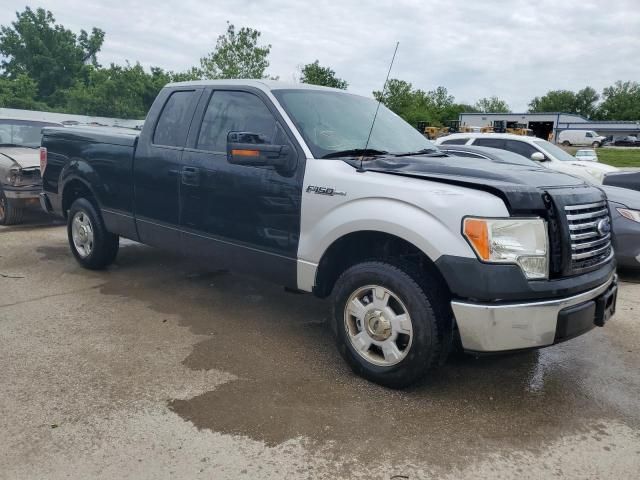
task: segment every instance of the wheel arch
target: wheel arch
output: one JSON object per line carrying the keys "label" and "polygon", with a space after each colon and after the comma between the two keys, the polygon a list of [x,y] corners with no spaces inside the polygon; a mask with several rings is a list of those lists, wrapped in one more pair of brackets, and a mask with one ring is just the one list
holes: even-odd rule
{"label": "wheel arch", "polygon": [[407,266],[417,274],[424,273],[434,276],[450,295],[448,287],[444,278],[431,257],[415,244],[399,236],[387,232],[376,230],[360,230],[348,233],[334,240],[328,248],[324,251],[315,271],[313,291],[316,296],[323,298],[330,295],[339,276],[347,269],[355,264],[374,259],[388,262],[397,266]]}
{"label": "wheel arch", "polygon": [[94,190],[86,180],[76,176],[72,176],[65,180],[62,190],[62,200],[61,198],[62,213],[65,218],[67,217],[67,213],[73,202],[79,198],[86,198],[93,203],[96,208],[99,212],[99,205]]}

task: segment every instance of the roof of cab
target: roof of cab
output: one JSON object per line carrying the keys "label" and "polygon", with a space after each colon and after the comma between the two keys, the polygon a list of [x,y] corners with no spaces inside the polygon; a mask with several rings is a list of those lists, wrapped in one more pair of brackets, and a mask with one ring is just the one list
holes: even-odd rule
{"label": "roof of cab", "polygon": [[223,79],[221,80],[201,80],[171,83],[165,86],[168,87],[217,86],[247,86],[257,88],[263,90],[300,89],[315,90],[334,91],[342,93],[349,93],[344,90],[328,87],[321,86],[302,83],[275,81],[277,80],[255,79]]}

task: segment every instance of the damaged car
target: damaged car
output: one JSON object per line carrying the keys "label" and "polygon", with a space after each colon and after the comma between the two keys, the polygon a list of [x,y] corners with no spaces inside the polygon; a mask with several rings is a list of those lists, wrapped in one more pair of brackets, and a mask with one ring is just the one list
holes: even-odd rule
{"label": "damaged car", "polygon": [[39,209],[39,194],[42,188],[40,169],[40,146],[42,134],[42,128],[48,126],[63,126],[57,123],[31,120],[0,118],[0,225],[10,225],[20,223],[27,208]]}

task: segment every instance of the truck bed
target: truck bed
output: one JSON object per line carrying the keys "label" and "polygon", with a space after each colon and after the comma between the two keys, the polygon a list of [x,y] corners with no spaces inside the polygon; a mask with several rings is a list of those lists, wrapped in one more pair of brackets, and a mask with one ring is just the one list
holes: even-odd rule
{"label": "truck bed", "polygon": [[133,147],[140,134],[140,131],[132,129],[116,127],[103,127],[80,126],[76,127],[47,127],[44,131],[47,137],[63,140],[82,141],[92,143],[100,143]]}

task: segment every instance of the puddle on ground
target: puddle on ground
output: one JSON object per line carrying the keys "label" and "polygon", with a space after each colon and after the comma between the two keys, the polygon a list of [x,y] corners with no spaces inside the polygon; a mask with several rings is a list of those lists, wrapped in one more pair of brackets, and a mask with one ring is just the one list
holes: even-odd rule
{"label": "puddle on ground", "polygon": [[187,400],[169,401],[170,409],[199,428],[245,436],[274,446],[299,435],[335,449],[336,454],[382,459],[410,458],[418,453],[424,461],[447,465],[451,460],[447,452],[455,451],[458,458],[503,448],[505,444],[518,448],[538,448],[566,433],[588,430],[606,419],[618,419],[633,425],[640,424],[640,400],[630,392],[640,391],[640,374],[620,360],[618,352],[610,348],[604,334],[598,330],[571,342],[545,350],[514,355],[477,358],[456,356],[418,385],[401,392],[378,387],[353,375],[339,356],[326,323],[330,316],[330,303],[307,295],[293,295],[276,286],[215,270],[153,249],[135,245],[121,251],[117,268],[100,289],[104,294],[135,298],[160,313],[179,314],[184,325],[210,338],[196,345],[183,364],[193,369],[221,369],[240,377],[211,391]]}

